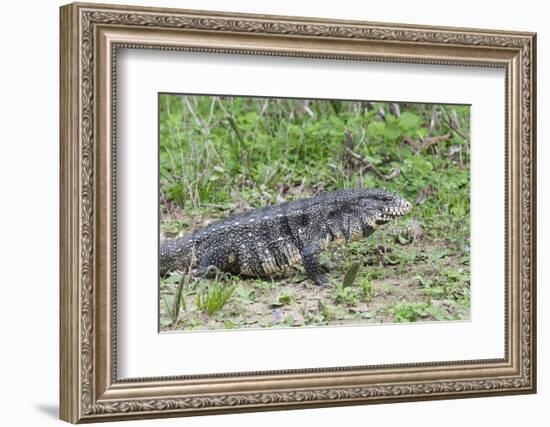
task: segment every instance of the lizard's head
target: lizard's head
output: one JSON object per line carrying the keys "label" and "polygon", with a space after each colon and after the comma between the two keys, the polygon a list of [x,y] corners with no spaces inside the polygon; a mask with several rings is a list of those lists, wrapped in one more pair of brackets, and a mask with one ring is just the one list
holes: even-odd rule
{"label": "lizard's head", "polygon": [[404,215],[410,211],[412,206],[407,200],[393,193],[383,190],[373,190],[364,190],[362,197],[362,204],[366,214],[365,218],[367,225],[373,228],[378,225],[384,224]]}

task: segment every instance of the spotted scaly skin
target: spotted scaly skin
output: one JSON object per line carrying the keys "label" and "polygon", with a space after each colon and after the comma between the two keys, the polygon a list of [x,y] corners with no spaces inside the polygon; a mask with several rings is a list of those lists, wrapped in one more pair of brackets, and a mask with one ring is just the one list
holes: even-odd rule
{"label": "spotted scaly skin", "polygon": [[317,285],[327,284],[328,280],[319,261],[319,254],[332,244],[339,244],[368,237],[377,227],[409,212],[412,204],[395,194],[377,189],[352,189],[329,192],[313,197],[252,210],[223,219],[184,237],[163,242],[160,247],[160,276],[174,270],[192,271],[195,276],[204,276],[216,270],[246,276],[268,277],[285,273],[301,262],[307,274]]}

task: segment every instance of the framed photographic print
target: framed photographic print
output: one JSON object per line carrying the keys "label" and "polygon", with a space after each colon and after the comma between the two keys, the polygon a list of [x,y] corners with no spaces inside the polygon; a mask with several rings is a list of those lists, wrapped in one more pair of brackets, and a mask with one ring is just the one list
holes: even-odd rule
{"label": "framed photographic print", "polygon": [[536,391],[536,333],[535,33],[450,28],[73,3],[61,8],[61,418],[72,423],[112,420],[528,393]]}

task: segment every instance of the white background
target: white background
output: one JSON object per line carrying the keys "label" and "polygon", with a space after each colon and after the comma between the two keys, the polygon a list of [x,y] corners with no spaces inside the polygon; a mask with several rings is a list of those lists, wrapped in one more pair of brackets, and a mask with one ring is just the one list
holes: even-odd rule
{"label": "white background", "polygon": [[[117,130],[118,160],[118,258],[117,262],[119,330],[118,373],[120,378],[167,376],[209,373],[292,369],[499,358],[504,357],[504,168],[504,69],[338,61],[320,61],[313,59],[247,56],[232,57],[199,53],[141,50],[124,50],[118,55]],[[226,331],[178,334],[157,332],[158,306],[151,301],[157,301],[158,267],[152,260],[157,258],[158,221],[157,94],[165,91],[248,95],[397,100],[405,102],[443,102],[471,104],[472,154],[471,236],[472,264],[471,268],[472,300],[471,321],[422,323],[414,325],[341,326],[337,327]],[[221,359],[215,348],[232,348]],[[487,164],[493,164],[493,174],[484,173]],[[496,218],[490,218],[491,212],[501,212]]]}
{"label": "white background", "polygon": [[[0,263],[2,346],[0,365],[2,423],[6,425],[57,425],[58,377],[58,177],[58,9],[59,1],[26,1],[3,5],[1,86],[0,90],[2,139],[0,143],[0,216]],[[537,395],[500,397],[370,406],[245,414],[170,420],[129,422],[123,425],[174,425],[203,426],[226,425],[254,426],[259,425],[319,425],[351,424],[429,426],[456,426],[492,424],[502,426],[522,425],[537,426],[547,424],[550,380],[547,365],[550,354],[550,340],[545,335],[550,319],[546,305],[550,297],[547,287],[550,270],[545,260],[550,252],[548,223],[543,219],[550,217],[550,197],[546,190],[550,177],[549,168],[540,167],[538,176],[539,198],[538,240],[539,244],[539,391]],[[333,2],[282,0],[265,2],[232,0],[144,1],[134,0],[135,4],[336,18],[538,31],[539,117],[550,116],[550,102],[543,96],[549,92],[546,76],[550,74],[550,61],[544,53],[550,51],[549,35],[543,3],[534,1],[511,2],[494,2],[464,1],[450,3],[421,1],[363,2],[344,0]],[[544,142],[550,138],[548,121],[539,120],[538,137],[539,165],[549,164],[550,151]]]}

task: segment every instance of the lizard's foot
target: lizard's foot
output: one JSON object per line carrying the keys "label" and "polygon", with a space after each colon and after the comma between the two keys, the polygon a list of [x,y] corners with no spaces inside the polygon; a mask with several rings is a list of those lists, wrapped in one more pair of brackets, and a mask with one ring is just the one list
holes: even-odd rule
{"label": "lizard's foot", "polygon": [[329,284],[329,280],[328,275],[324,274],[319,274],[312,278],[312,279],[318,287],[319,286],[324,286]]}
{"label": "lizard's foot", "polygon": [[206,267],[200,267],[195,271],[194,275],[197,277],[215,278],[217,276],[221,273],[222,273],[220,269],[213,265],[210,265]]}

